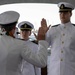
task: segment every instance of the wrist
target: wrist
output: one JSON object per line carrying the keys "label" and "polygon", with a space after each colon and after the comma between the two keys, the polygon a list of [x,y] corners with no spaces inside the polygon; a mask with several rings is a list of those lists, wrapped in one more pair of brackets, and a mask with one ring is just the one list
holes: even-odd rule
{"label": "wrist", "polygon": [[45,40],[45,35],[40,35],[38,38],[38,40]]}

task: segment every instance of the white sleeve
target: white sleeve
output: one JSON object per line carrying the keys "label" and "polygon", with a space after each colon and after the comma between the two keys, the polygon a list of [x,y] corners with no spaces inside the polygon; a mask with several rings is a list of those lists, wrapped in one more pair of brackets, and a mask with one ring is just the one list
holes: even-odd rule
{"label": "white sleeve", "polygon": [[51,34],[51,29],[50,27],[45,36],[46,40],[49,44],[50,47],[51,44],[51,39],[50,32]]}
{"label": "white sleeve", "polygon": [[37,53],[34,53],[31,49],[26,46],[24,47],[22,52],[21,53],[21,57],[22,55],[23,59],[26,59],[24,60],[38,67],[45,67],[47,63],[47,53],[48,43],[46,41],[42,40],[40,42],[39,40],[38,46],[39,44],[38,49],[39,49]]}

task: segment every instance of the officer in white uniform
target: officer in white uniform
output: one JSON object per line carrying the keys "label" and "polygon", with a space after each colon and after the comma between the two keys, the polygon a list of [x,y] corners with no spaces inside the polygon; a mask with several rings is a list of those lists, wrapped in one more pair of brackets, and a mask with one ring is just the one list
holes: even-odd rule
{"label": "officer in white uniform", "polygon": [[[31,23],[27,21],[23,21],[19,23],[18,26],[20,30],[21,39],[22,39],[26,42],[26,46],[27,44],[30,49],[31,47],[31,49],[34,53],[38,52],[38,45],[34,43],[29,40],[29,36],[31,35],[31,32],[34,27],[35,26]],[[41,68],[39,68],[35,66],[34,65],[27,62],[28,61],[23,60],[22,62],[22,66],[21,69],[22,75],[41,75]]]}
{"label": "officer in white uniform", "polygon": [[[49,63],[48,66],[48,75],[75,75],[75,25],[71,23],[71,21],[72,11],[74,8],[72,4],[64,2],[59,2],[61,3],[58,3],[59,10],[59,14],[61,22],[61,24],[56,25],[49,28],[49,30],[48,30],[46,35],[46,39],[49,43],[51,47],[51,49],[50,62],[47,63]],[[44,22],[44,26],[46,24],[46,20],[44,18],[42,21],[42,25]]]}
{"label": "officer in white uniform", "polygon": [[12,11],[7,11],[0,14],[0,24],[2,33],[0,35],[0,75],[21,75],[21,70],[20,72],[21,66],[22,65],[20,65],[22,61],[22,59],[24,59],[28,62],[34,65],[39,67],[43,67],[46,66],[47,58],[47,50],[48,44],[45,40],[44,42],[45,37],[41,37],[41,36],[45,35],[41,33],[42,31],[40,28],[39,31],[38,35],[39,41],[39,45],[38,49],[39,49],[38,53],[33,53],[30,48],[28,48],[25,42],[21,40],[14,38],[13,34],[14,34],[16,26],[17,20],[18,22],[19,16],[20,16],[18,12]]}

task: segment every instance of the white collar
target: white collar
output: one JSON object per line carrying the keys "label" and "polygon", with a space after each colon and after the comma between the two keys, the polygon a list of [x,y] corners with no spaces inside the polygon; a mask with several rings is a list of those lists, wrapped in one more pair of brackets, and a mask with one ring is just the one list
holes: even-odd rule
{"label": "white collar", "polygon": [[68,22],[64,24],[62,23],[59,25],[62,27],[67,27],[71,26],[71,22]]}

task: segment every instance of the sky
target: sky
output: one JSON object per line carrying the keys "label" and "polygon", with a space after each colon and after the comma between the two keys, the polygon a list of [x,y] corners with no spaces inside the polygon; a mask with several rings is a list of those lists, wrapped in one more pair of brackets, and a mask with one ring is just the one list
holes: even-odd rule
{"label": "sky", "polygon": [[[47,20],[47,24],[49,25],[53,25],[58,24],[60,23],[59,14],[59,10],[57,5],[56,4],[44,3],[17,3],[19,4],[14,3],[16,4],[11,4],[1,5],[0,8],[0,13],[4,12],[5,11],[12,10],[16,11],[20,13],[20,17],[18,23],[20,23],[22,21],[28,21],[32,23],[33,23],[35,30],[39,30],[38,29],[40,25],[40,23],[43,17],[44,18]],[[73,10],[72,23],[75,23],[75,19],[74,21],[75,17],[75,10]]]}

